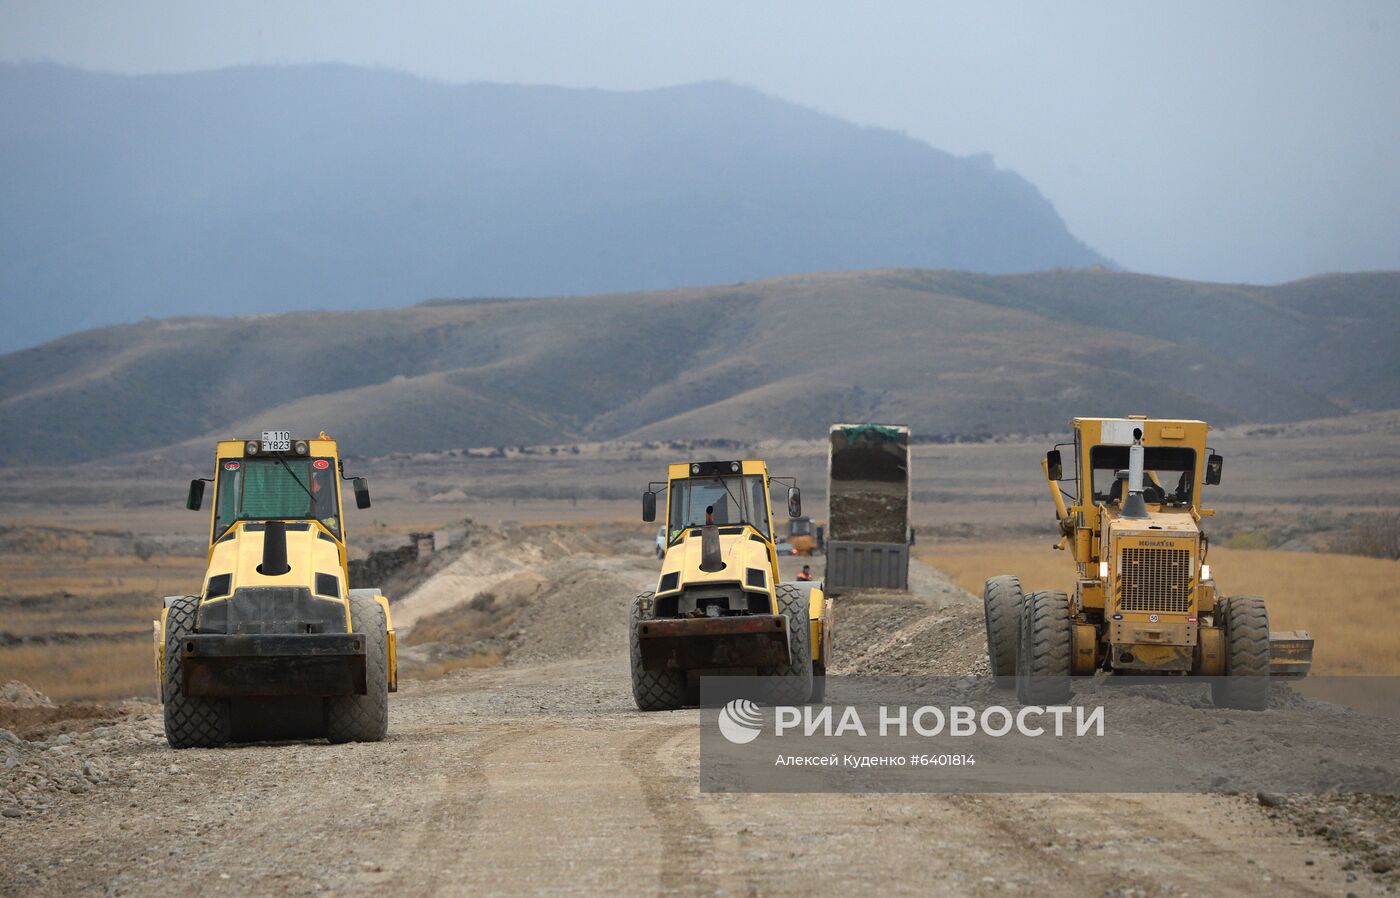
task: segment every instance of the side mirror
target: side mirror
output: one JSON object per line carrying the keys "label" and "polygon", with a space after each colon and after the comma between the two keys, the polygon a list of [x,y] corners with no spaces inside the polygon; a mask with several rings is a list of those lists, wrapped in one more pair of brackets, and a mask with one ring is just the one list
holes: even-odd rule
{"label": "side mirror", "polygon": [[789,516],[794,518],[802,516],[802,510],[800,489],[794,486],[788,489],[787,503]]}
{"label": "side mirror", "polygon": [[1208,485],[1218,485],[1221,481],[1223,466],[1223,458],[1218,454],[1212,453],[1208,458],[1205,474],[1205,483]]}
{"label": "side mirror", "polygon": [[642,520],[649,523],[656,521],[656,493],[649,491],[643,493],[642,502]]}
{"label": "side mirror", "polygon": [[187,496],[186,507],[189,510],[199,510],[201,506],[205,487],[205,482],[201,479],[195,479],[190,482]]}
{"label": "side mirror", "polygon": [[352,479],[352,486],[355,498],[357,508],[364,509],[371,507],[371,502],[366,479],[362,477],[356,477]]}
{"label": "side mirror", "polygon": [[1063,479],[1063,469],[1061,452],[1057,448],[1047,452],[1046,457],[1048,476],[1050,480],[1058,482]]}

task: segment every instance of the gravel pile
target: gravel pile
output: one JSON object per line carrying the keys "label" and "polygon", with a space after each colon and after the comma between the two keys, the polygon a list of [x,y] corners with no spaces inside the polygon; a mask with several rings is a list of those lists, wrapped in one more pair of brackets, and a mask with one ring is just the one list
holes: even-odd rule
{"label": "gravel pile", "polygon": [[518,617],[511,651],[507,659],[509,665],[534,664],[613,654],[627,641],[627,617],[629,606],[644,585],[634,571],[620,571],[597,567],[581,559],[582,563],[555,564],[545,572],[552,584]]}
{"label": "gravel pile", "polygon": [[522,528],[473,528],[464,542],[424,583],[423,590],[409,594],[399,609],[428,597],[435,611],[421,616],[400,638],[401,673],[412,676],[414,671],[456,659],[476,659],[480,666],[532,664],[607,655],[626,645],[626,623],[629,604],[639,593],[654,586],[657,567],[649,542],[637,540],[634,531],[581,530],[560,525]]}
{"label": "gravel pile", "polygon": [[868,676],[959,676],[980,675],[988,672],[984,627],[979,610],[963,605],[953,605],[937,610],[894,594],[884,596],[868,593],[840,597],[834,612],[836,643],[834,673]]}
{"label": "gravel pile", "polygon": [[[0,693],[0,719],[13,718],[18,712],[42,709],[52,718],[47,735],[34,736],[34,730],[26,731],[27,738],[7,728],[0,730],[0,819],[17,820],[44,812],[60,800],[72,796],[81,796],[131,770],[131,761],[123,758],[136,748],[156,746],[164,748],[159,707],[135,701],[105,708],[106,719],[93,718],[90,705],[56,705],[47,698],[24,684],[11,682]],[[70,707],[76,715],[71,718],[64,716]]]}
{"label": "gravel pile", "polygon": [[910,592],[858,591],[842,594],[834,599],[835,662],[832,673],[875,676],[964,676],[989,674],[980,601],[962,590],[942,573],[918,561],[911,561],[909,573]]}

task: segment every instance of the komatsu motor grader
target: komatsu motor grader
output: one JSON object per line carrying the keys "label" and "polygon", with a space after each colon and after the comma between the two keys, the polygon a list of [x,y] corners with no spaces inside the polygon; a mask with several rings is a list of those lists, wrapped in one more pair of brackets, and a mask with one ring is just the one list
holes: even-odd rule
{"label": "komatsu motor grader", "polygon": [[[1136,416],[1122,419],[1074,418],[1072,443],[1052,448],[1041,463],[1054,499],[1061,540],[1055,548],[1072,550],[1079,574],[1071,592],[1043,591],[1024,596],[1018,577],[1000,576],[986,581],[984,602],[989,658],[999,685],[1009,686],[1013,677],[1020,701],[1031,705],[1061,704],[1070,697],[1070,678],[1102,670],[1141,674],[1209,675],[1216,705],[1257,711],[1267,706],[1269,678],[1301,678],[1310,670],[1313,640],[1303,631],[1271,634],[1265,600],[1256,596],[1218,596],[1208,560],[1208,541],[1200,525],[1214,510],[1202,507],[1202,488],[1219,484],[1224,460],[1206,447],[1207,423],[1193,420],[1159,420]],[[1074,465],[1066,477],[1061,449],[1072,445]]]}
{"label": "komatsu motor grader", "polygon": [[636,704],[642,711],[672,710],[698,701],[698,676],[707,673],[747,673],[767,678],[766,701],[791,705],[821,699],[831,647],[831,602],[816,583],[781,583],[774,545],[774,528],[769,495],[774,483],[788,483],[788,516],[801,517],[801,496],[794,480],[770,476],[763,460],[672,463],[665,483],[652,483],[643,497],[643,520],[655,521],[658,493],[667,493],[666,546],[656,590],[642,594],[632,603],[629,624],[632,687]]}
{"label": "komatsu motor grader", "polygon": [[[173,748],[220,745],[227,742],[293,738],[327,738],[333,742],[380,740],[387,733],[387,693],[396,690],[395,637],[387,599],[375,589],[349,589],[341,495],[343,469],[336,442],[322,433],[315,439],[293,439],[288,431],[262,432],[261,439],[219,441],[214,478],[191,481],[186,508],[200,509],[206,482],[215,484],[206,573],[200,595],[168,597],[154,628],[156,665],[167,739]],[[357,508],[370,507],[367,483],[361,478],[352,479]]]}

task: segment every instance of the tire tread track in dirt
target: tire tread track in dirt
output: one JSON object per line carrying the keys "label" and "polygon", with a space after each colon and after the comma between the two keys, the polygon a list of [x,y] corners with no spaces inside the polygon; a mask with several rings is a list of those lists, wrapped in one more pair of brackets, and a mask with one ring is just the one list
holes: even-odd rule
{"label": "tire tread track in dirt", "polygon": [[[447,881],[456,860],[481,824],[480,810],[486,790],[485,766],[492,755],[536,733],[539,729],[523,728],[484,737],[475,744],[469,759],[457,769],[435,776],[419,806],[424,819],[422,825],[408,829],[401,849],[407,856],[385,884],[385,890],[392,894],[414,894],[428,896],[452,893],[453,883]],[[444,735],[451,739],[453,727],[445,727]]]}
{"label": "tire tread track in dirt", "polygon": [[[691,864],[698,859],[702,867],[714,855],[715,833],[701,818],[692,801],[684,800],[695,783],[671,771],[672,766],[663,762],[662,749],[669,743],[684,739],[694,730],[694,723],[683,724],[669,725],[635,739],[624,751],[623,757],[641,788],[646,808],[660,830],[661,839],[658,876],[658,892],[667,895],[701,896],[716,894],[717,888],[703,876],[696,876]],[[670,712],[692,717],[694,712]]]}
{"label": "tire tread track in dirt", "polygon": [[[718,828],[705,820],[702,810],[711,797],[699,794],[697,779],[673,771],[689,768],[675,763],[686,754],[681,743],[691,743],[696,724],[688,723],[670,726],[634,739],[622,753],[628,767],[639,783],[647,809],[661,832],[661,855],[657,879],[658,893],[663,895],[708,896],[731,892],[719,878],[733,878],[739,873],[718,851],[723,836]],[[742,890],[742,894],[761,894],[757,884],[750,878]],[[692,717],[695,712],[669,712]]]}

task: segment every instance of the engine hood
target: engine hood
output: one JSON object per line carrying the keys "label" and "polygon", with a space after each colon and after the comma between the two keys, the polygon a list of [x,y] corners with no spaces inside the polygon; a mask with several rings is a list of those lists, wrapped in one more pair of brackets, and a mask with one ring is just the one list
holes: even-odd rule
{"label": "engine hood", "polygon": [[[688,585],[738,583],[749,589],[771,590],[773,565],[768,542],[764,540],[750,527],[722,527],[719,535],[723,568],[716,571],[701,570],[703,540],[698,529],[688,530],[683,538],[668,549],[662,565],[657,594],[673,592]],[[757,569],[763,572],[763,584],[750,583],[748,571]]]}
{"label": "engine hood", "polygon": [[336,598],[346,595],[345,572],[341,565],[338,543],[315,522],[288,522],[286,535],[288,572],[279,576],[266,576],[257,570],[263,561],[265,526],[259,522],[239,522],[217,541],[212,549],[205,581],[204,595],[210,597],[210,581],[227,574],[229,581],[221,584],[212,592],[230,594],[237,589],[249,587],[305,587],[316,593],[316,574],[333,575],[337,582]]}
{"label": "engine hood", "polygon": [[1107,519],[1107,531],[1113,539],[1129,536],[1144,538],[1158,538],[1174,542],[1193,541],[1201,534],[1199,525],[1189,512],[1151,512],[1148,518],[1124,518],[1111,514]]}

